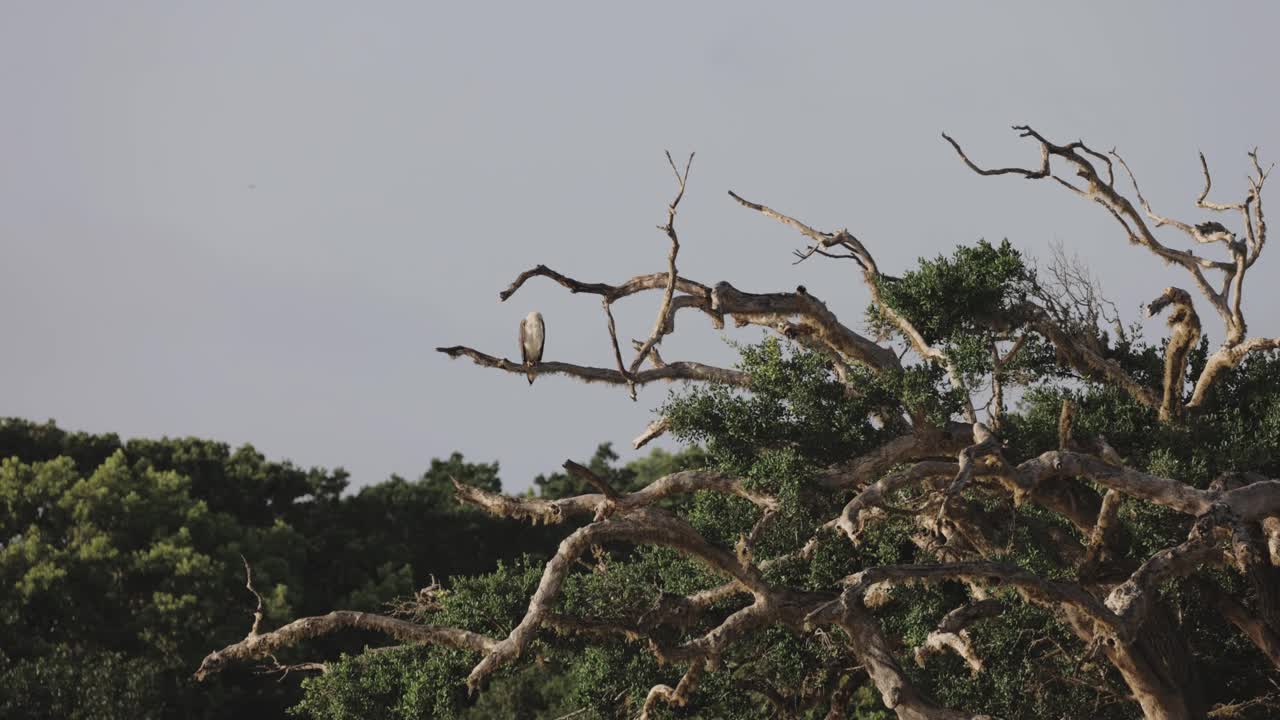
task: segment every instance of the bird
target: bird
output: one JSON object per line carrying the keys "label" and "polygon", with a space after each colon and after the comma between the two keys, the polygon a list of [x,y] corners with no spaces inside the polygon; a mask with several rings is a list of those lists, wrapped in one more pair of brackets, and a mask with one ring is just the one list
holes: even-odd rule
{"label": "bird", "polygon": [[1231,243],[1235,236],[1224,226],[1220,223],[1213,221],[1209,221],[1194,226],[1194,232],[1197,241],[1202,243],[1221,242]]}
{"label": "bird", "polygon": [[519,337],[523,364],[527,370],[527,376],[529,384],[533,384],[536,374],[530,369],[541,361],[545,342],[545,325],[541,314],[536,311],[532,311],[520,322]]}

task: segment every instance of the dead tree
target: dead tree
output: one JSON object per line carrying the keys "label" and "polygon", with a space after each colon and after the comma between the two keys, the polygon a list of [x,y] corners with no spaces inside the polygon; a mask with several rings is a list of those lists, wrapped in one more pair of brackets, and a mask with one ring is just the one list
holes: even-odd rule
{"label": "dead tree", "polygon": [[[758,325],[827,355],[834,373],[858,393],[852,368],[875,374],[901,371],[908,363],[936,364],[965,398],[958,416],[940,424],[909,404],[879,421],[901,431],[879,448],[819,473],[810,490],[848,498],[839,514],[812,530],[815,537],[786,557],[756,558],[750,549],[754,531],[736,549],[717,546],[658,501],[695,492],[735,494],[755,506],[761,528],[776,514],[779,499],[750,490],[742,479],[708,471],[687,471],[664,477],[636,492],[622,495],[599,483],[598,492],[557,500],[503,496],[458,484],[458,498],[498,516],[548,523],[579,523],[548,563],[523,618],[507,637],[491,638],[461,629],[424,626],[394,618],[342,611],[295,621],[268,633],[254,626],[246,638],[207,655],[196,676],[202,678],[235,663],[261,659],[301,639],[352,627],[378,631],[402,643],[437,643],[474,652],[477,660],[465,683],[475,691],[499,668],[520,658],[543,630],[649,638],[652,654],[685,670],[672,685],[654,686],[640,709],[644,718],[659,704],[683,706],[727,649],[748,633],[774,625],[805,635],[842,633],[852,663],[870,679],[886,706],[903,719],[952,719],[987,717],[942,706],[910,681],[897,651],[870,610],[885,589],[904,584],[956,582],[970,589],[972,602],[949,613],[914,655],[920,661],[951,649],[979,674],[984,664],[968,640],[967,626],[1005,613],[1009,601],[990,599],[997,589],[1048,611],[1080,640],[1090,658],[1105,660],[1123,679],[1128,696],[1148,718],[1192,718],[1204,713],[1185,688],[1185,646],[1164,620],[1158,587],[1209,568],[1236,569],[1273,596],[1280,555],[1280,481],[1249,475],[1226,476],[1207,490],[1128,466],[1103,438],[1082,438],[1073,430],[1071,405],[1064,405],[1058,446],[1018,463],[1006,459],[999,435],[999,400],[982,420],[972,389],[949,357],[881,296],[886,278],[865,243],[847,230],[824,231],[731,192],[741,206],[796,230],[806,239],[798,260],[816,257],[851,259],[877,310],[905,345],[902,351],[856,332],[810,291],[751,294],[726,282],[702,283],[678,274],[680,240],[674,223],[690,169],[670,163],[679,187],[661,229],[670,241],[666,270],[611,284],[581,281],[541,265],[521,273],[499,297],[505,302],[532,278],[548,278],[573,293],[599,296],[605,316],[614,368],[545,361],[532,367],[464,346],[440,347],[439,352],[507,373],[557,374],[634,389],[649,382],[678,380],[749,387],[751,378],[740,370],[661,358],[658,349],[684,309],[704,314],[715,327]],[[1152,314],[1169,311],[1169,333],[1162,386],[1147,386],[1106,355],[1090,325],[1099,322],[1094,299],[1083,297],[1084,312],[1073,314],[1069,295],[1054,302],[1030,298],[1019,308],[1017,324],[991,345],[997,370],[1033,335],[1052,345],[1060,361],[1087,381],[1115,386],[1170,423],[1201,409],[1216,383],[1251,353],[1280,347],[1280,338],[1248,337],[1242,301],[1245,278],[1267,241],[1262,195],[1267,174],[1254,151],[1249,190],[1239,203],[1211,202],[1208,163],[1196,208],[1238,216],[1243,236],[1214,221],[1195,224],[1156,214],[1142,196],[1132,173],[1118,154],[1097,152],[1080,141],[1058,146],[1027,126],[1017,129],[1040,148],[1039,166],[986,169],[973,162],[954,139],[943,136],[975,173],[1048,180],[1107,209],[1129,240],[1188,273],[1195,289],[1222,320],[1224,338],[1188,391],[1184,381],[1189,352],[1203,333],[1192,293],[1172,286],[1148,306]],[[622,627],[556,612],[562,586],[578,558],[603,543],[651,544],[671,548],[722,575],[723,583],[678,600],[679,616],[710,620],[712,631],[672,646],[652,630],[677,621],[675,613]],[[926,541],[945,545],[949,560],[926,564],[864,567],[823,592],[805,592],[765,580],[772,563],[808,559],[821,533],[837,533],[858,545],[868,527],[889,513],[910,514]],[[1077,580],[1043,578],[1015,564],[990,559],[999,540],[990,518],[963,496],[971,488],[1042,508],[1068,521],[1078,534],[1059,538],[1061,556],[1075,559]],[[1158,506],[1188,518],[1186,540],[1155,553],[1119,578],[1095,572],[1113,536],[1117,507],[1125,499]],[[1223,593],[1215,597],[1224,617],[1280,669],[1280,616],[1271,605],[1254,609]],[[625,360],[611,311],[613,303],[647,290],[662,294],[651,331]],[[1196,251],[1176,249],[1157,238],[1154,230],[1168,225],[1195,242]],[[725,617],[711,617],[717,599],[737,595],[750,601]],[[919,490],[912,508],[893,506],[893,496],[906,488]],[[847,701],[844,689],[832,688],[827,698],[834,718]],[[1129,178],[1136,205],[1115,185],[1117,165]],[[637,447],[666,431],[661,418],[636,439]],[[779,693],[765,689],[763,700],[780,705]]]}

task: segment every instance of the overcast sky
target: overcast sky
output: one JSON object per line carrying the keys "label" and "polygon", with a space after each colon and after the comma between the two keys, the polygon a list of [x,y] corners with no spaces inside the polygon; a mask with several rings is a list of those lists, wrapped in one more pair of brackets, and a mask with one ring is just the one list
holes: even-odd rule
{"label": "overcast sky", "polygon": [[[1047,183],[975,176],[938,135],[953,133],[980,163],[1035,164],[1039,152],[1008,129],[1028,122],[1052,138],[1120,148],[1158,211],[1198,222],[1199,149],[1216,169],[1215,196],[1242,198],[1249,148],[1280,159],[1276,3],[867,3],[802,11],[781,3],[606,3],[68,2],[0,0],[0,413],[126,436],[192,435],[254,445],[270,457],[351,470],[356,485],[422,472],[431,458],[459,450],[472,460],[498,460],[511,490],[608,440],[626,449],[668,391],[651,386],[633,404],[622,390],[544,376],[536,384],[434,353],[436,346],[462,344],[517,358],[517,322],[532,308],[547,317],[547,358],[608,367],[612,361],[599,302],[536,279],[505,304],[496,295],[521,271],[541,262],[584,280],[612,282],[665,268],[664,207],[675,188],[662,151],[697,154],[679,221],[682,275],[759,292],[807,287],[849,321],[859,321],[866,299],[848,263],[790,263],[799,237],[731,202],[729,188],[828,230],[848,226],[890,272],[977,238],[1008,238],[1032,255],[1045,256],[1055,239],[1086,258],[1126,315],[1184,276],[1129,245],[1106,211]],[[1280,258],[1264,255],[1246,288],[1252,332],[1279,334]],[[664,358],[730,363],[734,355],[704,318],[690,316],[663,346]],[[619,305],[622,338],[646,335],[659,298],[652,293]],[[1212,341],[1222,328],[1202,309]]]}

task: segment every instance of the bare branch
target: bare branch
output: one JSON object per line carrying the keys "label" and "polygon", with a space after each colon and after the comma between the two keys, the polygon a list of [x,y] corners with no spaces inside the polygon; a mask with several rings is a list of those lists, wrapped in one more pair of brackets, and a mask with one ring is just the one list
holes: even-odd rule
{"label": "bare branch", "polygon": [[1050,175],[1050,154],[1046,145],[1042,145],[1042,160],[1040,168],[1035,170],[1013,167],[994,169],[985,169],[980,167],[973,162],[954,139],[944,132],[942,136],[955,150],[965,164],[978,175],[989,176],[1011,174],[1021,175],[1028,179],[1042,179]]}
{"label": "bare branch", "polygon": [[335,611],[322,616],[309,617],[296,620],[274,631],[252,635],[206,656],[194,676],[200,682],[210,675],[221,671],[231,664],[266,658],[284,648],[292,646],[304,640],[347,629],[356,629],[378,632],[404,643],[431,643],[478,652],[490,652],[496,645],[496,641],[482,635],[464,630],[423,625],[381,615],[351,611]]}
{"label": "bare branch", "polygon": [[947,370],[952,383],[965,394],[966,405],[966,417],[970,423],[977,422],[977,415],[967,388],[961,376],[945,353],[931,345],[908,319],[883,301],[880,292],[880,284],[882,276],[872,255],[859,240],[845,229],[835,233],[821,232],[806,224],[763,205],[748,201],[730,190],[730,195],[742,205],[797,229],[815,243],[804,252],[796,253],[803,259],[826,248],[838,245],[847,248],[862,269],[864,281],[878,310],[898,328],[921,357],[938,364]]}
{"label": "bare branch", "polygon": [[929,634],[924,643],[915,649],[914,656],[918,666],[925,667],[927,658],[949,648],[966,661],[975,676],[983,669],[983,663],[974,650],[966,629],[975,622],[996,616],[1005,610],[1003,603],[994,599],[986,599],[956,609],[947,614],[940,622],[937,628]]}
{"label": "bare branch", "polygon": [[1081,563],[1077,573],[1082,580],[1092,580],[1104,556],[1106,549],[1113,543],[1116,527],[1116,521],[1123,494],[1114,489],[1107,491],[1103,497],[1102,504],[1092,531],[1089,536],[1086,554]]}
{"label": "bare branch", "polygon": [[674,225],[677,208],[685,192],[688,175],[694,155],[691,152],[682,175],[677,169],[668,151],[667,158],[676,176],[679,188],[676,197],[668,206],[668,216],[666,225],[660,227],[667,235],[671,243],[671,247],[668,257],[668,277],[666,286],[654,326],[648,338],[638,351],[629,368],[629,373],[634,374],[645,360],[651,348],[661,341],[676,287],[677,275],[676,260],[680,245]]}
{"label": "bare branch", "polygon": [[[572,294],[583,293],[600,295],[612,303],[618,300],[646,290],[665,289],[669,278],[667,273],[658,273],[636,276],[619,285],[612,285],[601,283],[588,283],[572,279],[541,264],[520,274],[507,289],[499,294],[501,300],[505,301],[518,291],[529,278],[536,277],[546,277],[569,289]],[[676,288],[681,292],[696,295],[708,296],[711,290],[704,285],[682,278],[677,278]]]}
{"label": "bare branch", "polygon": [[254,596],[257,602],[256,607],[253,613],[253,622],[248,637],[258,636],[260,627],[264,614],[264,604],[261,596],[254,587],[252,581],[252,570],[245,556],[241,555],[245,570],[246,576],[246,587]]}
{"label": "bare branch", "polygon": [[1204,369],[1197,380],[1190,400],[1185,404],[1188,409],[1200,408],[1204,404],[1213,385],[1228,371],[1233,369],[1251,353],[1280,349],[1280,337],[1274,338],[1254,337],[1230,347],[1224,345],[1209,356]]}
{"label": "bare branch", "polygon": [[686,470],[661,477],[640,490],[624,495],[611,497],[604,494],[588,494],[553,500],[529,497],[514,497],[490,492],[454,481],[455,490],[459,501],[474,505],[496,516],[557,524],[571,517],[582,517],[594,515],[606,500],[619,512],[646,507],[670,496],[705,491],[712,491],[735,495],[752,503],[763,510],[777,509],[778,501],[773,497],[747,489],[741,479],[730,477],[714,471]]}
{"label": "bare branch", "polygon": [[[1198,155],[1200,162],[1204,179],[1204,187],[1200,194],[1196,197],[1196,206],[1201,208],[1218,211],[1240,210],[1244,207],[1244,203],[1224,204],[1207,200],[1212,184],[1211,176],[1204,153],[1200,152]],[[1253,152],[1249,155],[1254,156]]]}
{"label": "bare branch", "polygon": [[[984,171],[969,161],[955,141],[944,135],[970,168],[983,175],[992,175],[1012,172],[1034,180],[1048,175],[1051,156],[1060,158],[1075,168],[1077,175],[1087,182],[1087,189],[1072,188],[1075,192],[1101,204],[1122,224],[1130,240],[1147,248],[1161,259],[1184,267],[1192,276],[1197,285],[1227,322],[1231,317],[1223,295],[1213,290],[1203,275],[1203,270],[1218,270],[1229,275],[1235,272],[1235,263],[1209,260],[1187,251],[1174,250],[1159,242],[1132,203],[1116,191],[1112,182],[1102,180],[1093,164],[1077,151],[1083,149],[1094,158],[1098,156],[1079,142],[1061,146],[1052,143],[1028,126],[1014,126],[1021,136],[1033,138],[1040,143],[1042,156],[1042,171],[1034,173],[1020,170]],[[1159,221],[1170,222],[1161,217]]]}
{"label": "bare branch", "polygon": [[971,425],[955,422],[942,429],[919,427],[909,434],[899,436],[888,441],[869,452],[839,466],[827,469],[816,479],[823,488],[836,489],[868,484],[874,478],[898,463],[929,458],[952,457],[973,441]]}
{"label": "bare branch", "polygon": [[563,374],[588,382],[598,382],[621,385],[633,382],[637,385],[644,385],[658,381],[688,380],[747,387],[750,377],[744,372],[688,361],[672,362],[661,367],[643,370],[630,379],[617,370],[577,365],[568,363],[543,361],[535,365],[527,366],[508,359],[492,356],[464,346],[438,347],[437,351],[454,358],[467,357],[480,366],[493,368],[519,375],[531,373],[535,375]]}
{"label": "bare branch", "polygon": [[974,561],[925,565],[893,565],[870,568],[845,578],[846,594],[852,597],[860,597],[874,585],[959,580],[994,587],[1004,586],[1013,588],[1027,601],[1052,610],[1067,608],[1083,613],[1101,626],[1117,631],[1121,628],[1120,619],[1104,605],[1078,585],[1066,582],[1045,580],[1013,564],[985,561]]}
{"label": "bare branch", "polygon": [[570,474],[580,478],[589,484],[608,499],[613,500],[619,497],[617,493],[605,480],[585,466],[571,460],[566,460],[563,464],[564,469]]}
{"label": "bare branch", "polygon": [[607,327],[618,373],[625,379],[629,395],[634,402],[637,398],[636,385],[634,378],[635,374],[634,370],[629,371],[624,365],[617,337],[616,326],[609,300],[605,298],[601,303],[607,319]]}
{"label": "bare branch", "polygon": [[656,685],[648,692],[638,720],[649,720],[650,714],[660,701],[672,706],[682,707],[687,704],[689,697],[704,671],[704,665],[700,662],[694,662],[689,667],[675,688],[665,685]]}
{"label": "bare branch", "polygon": [[643,432],[632,441],[633,448],[638,449],[667,432],[670,426],[669,420],[665,417],[660,417],[648,425]]}
{"label": "bare branch", "polygon": [[472,692],[479,688],[498,667],[520,656],[531,640],[558,596],[563,583],[574,562],[589,547],[596,544],[621,541],[672,547],[700,560],[712,569],[728,575],[754,593],[768,594],[769,590],[756,568],[742,565],[733,554],[710,545],[689,524],[670,514],[654,508],[637,508],[624,515],[617,515],[581,528],[562,541],[556,554],[547,564],[537,590],[531,599],[525,616],[507,638],[494,645],[466,679]]}

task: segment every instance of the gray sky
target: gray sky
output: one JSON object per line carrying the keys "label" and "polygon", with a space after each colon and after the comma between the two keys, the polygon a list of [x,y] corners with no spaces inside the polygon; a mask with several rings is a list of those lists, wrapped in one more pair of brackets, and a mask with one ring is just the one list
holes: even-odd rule
{"label": "gray sky", "polygon": [[[748,291],[788,290],[801,282],[850,322],[860,318],[866,300],[847,263],[790,265],[796,235],[733,204],[728,188],[824,228],[850,227],[890,273],[963,242],[1006,237],[1036,256],[1058,239],[1087,259],[1126,313],[1185,277],[1130,246],[1105,211],[1048,184],[976,176],[963,167],[938,132],[954,133],[980,163],[1034,164],[1039,153],[1007,127],[1028,122],[1051,137],[1122,150],[1158,211],[1191,220],[1200,182],[1196,149],[1208,154],[1221,200],[1241,198],[1250,147],[1280,160],[1274,29],[1280,26],[1280,5],[1163,3],[877,3],[799,10],[772,3],[615,3],[57,2],[0,1],[0,413],[126,436],[195,435],[243,444],[302,465],[346,466],[358,485],[417,472],[456,448],[474,460],[500,459],[509,489],[608,439],[625,448],[668,391],[654,386],[632,404],[622,391],[550,376],[535,383],[437,355],[435,346],[461,344],[515,357],[517,321],[535,307],[547,317],[547,359],[611,365],[600,303],[536,279],[506,304],[496,296],[520,271],[542,262],[581,279],[610,282],[665,268],[664,207],[675,187],[661,151],[698,152],[680,219],[682,274],[709,284],[725,279]],[[734,356],[704,318],[690,316],[663,346],[663,357],[728,363]],[[1253,333],[1277,334],[1278,259],[1264,255],[1246,291]],[[654,293],[618,307],[621,336],[644,337],[659,299]],[[1202,312],[1215,341],[1221,328]]]}

